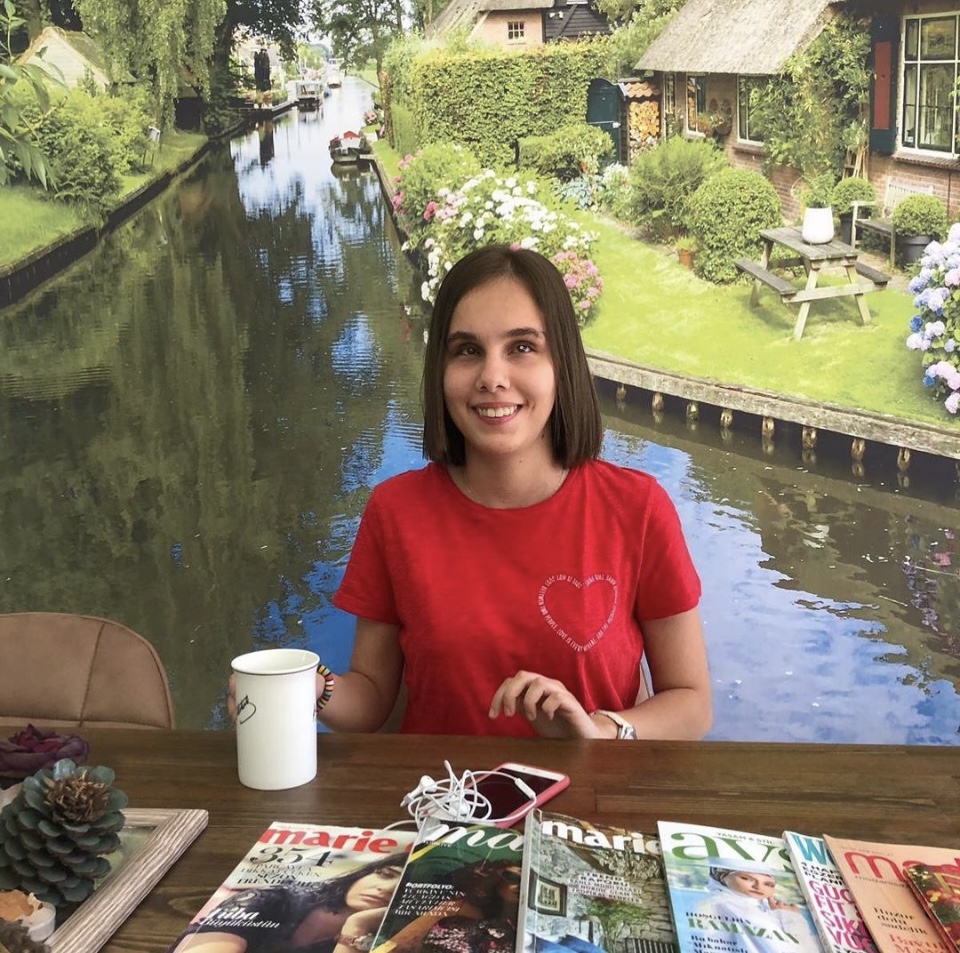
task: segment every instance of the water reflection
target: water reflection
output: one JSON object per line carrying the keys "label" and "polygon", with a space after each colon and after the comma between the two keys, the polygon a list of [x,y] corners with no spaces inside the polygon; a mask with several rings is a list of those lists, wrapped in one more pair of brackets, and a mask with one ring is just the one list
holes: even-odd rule
{"label": "water reflection", "polygon": [[[256,645],[309,644],[336,668],[346,663],[353,622],[330,606],[370,486],[419,462],[419,371],[423,342],[415,298],[418,282],[403,257],[372,172],[331,169],[325,143],[334,133],[355,126],[370,95],[354,80],[306,118],[291,114],[214,152],[190,175],[63,276],[0,317],[0,611],[45,609],[113,616],[157,643],[171,676],[180,724],[187,727],[218,725],[228,659]],[[695,436],[669,415],[663,423],[608,396],[606,455],[655,472],[678,501],[705,584],[704,610],[717,693],[716,737],[957,743],[960,718],[960,583],[954,502],[899,494],[836,474],[824,463],[807,473],[777,447],[764,457],[758,443],[702,423]]]}

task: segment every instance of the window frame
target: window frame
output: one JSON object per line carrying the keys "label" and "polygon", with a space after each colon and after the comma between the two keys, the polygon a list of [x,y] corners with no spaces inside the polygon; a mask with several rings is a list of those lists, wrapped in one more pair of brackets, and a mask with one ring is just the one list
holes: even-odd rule
{"label": "window frame", "polygon": [[[904,15],[901,22],[898,109],[898,140],[901,148],[924,155],[955,158],[960,157],[957,93],[949,91],[945,94],[952,100],[951,106],[930,105],[925,107],[922,97],[925,85],[939,74],[952,72],[952,82],[931,83],[934,95],[941,89],[947,88],[955,91],[960,77],[960,10]],[[953,56],[932,54],[923,50],[925,24],[938,20],[953,20]],[[929,130],[939,125],[942,131],[948,113],[950,117],[950,128],[945,132],[950,144],[938,146],[935,135],[927,134]]]}
{"label": "window frame", "polygon": [[526,39],[525,34],[525,20],[506,20],[507,30],[507,38],[508,42],[515,42]]}
{"label": "window frame", "polygon": [[[705,132],[700,128],[699,121],[700,116],[707,114],[706,83],[704,74],[685,73],[684,92],[685,96],[684,105],[684,134],[688,136],[705,138]],[[691,116],[691,83],[696,91],[693,98],[695,110],[695,122],[692,127],[690,122]]]}
{"label": "window frame", "polygon": [[766,81],[763,77],[752,75],[745,75],[737,74],[737,141],[754,145],[764,145],[764,137],[751,134],[750,123],[750,100],[753,90],[761,86]]}

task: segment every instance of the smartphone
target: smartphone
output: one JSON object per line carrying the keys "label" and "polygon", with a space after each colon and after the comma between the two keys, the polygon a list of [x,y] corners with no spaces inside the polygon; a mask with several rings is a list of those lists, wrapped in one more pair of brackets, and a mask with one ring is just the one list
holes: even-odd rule
{"label": "smartphone", "polygon": [[491,807],[490,822],[499,827],[510,827],[525,816],[531,810],[542,805],[569,785],[569,777],[563,773],[525,764],[509,762],[498,765],[491,773],[476,772],[477,778],[473,785],[479,793],[489,800]]}

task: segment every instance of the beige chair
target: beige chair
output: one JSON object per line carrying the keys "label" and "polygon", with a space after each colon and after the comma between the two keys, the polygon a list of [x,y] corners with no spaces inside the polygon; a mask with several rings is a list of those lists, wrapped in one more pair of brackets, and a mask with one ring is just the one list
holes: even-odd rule
{"label": "beige chair", "polygon": [[100,618],[59,613],[29,612],[0,615],[0,725],[24,727],[29,722],[41,730],[57,727],[116,727],[173,728],[174,712],[165,669],[156,650],[147,640],[120,623]]}

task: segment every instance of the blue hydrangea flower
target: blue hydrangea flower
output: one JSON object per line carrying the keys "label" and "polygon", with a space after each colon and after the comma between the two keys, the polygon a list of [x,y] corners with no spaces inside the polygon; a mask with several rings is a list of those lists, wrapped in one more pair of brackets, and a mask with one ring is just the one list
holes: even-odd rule
{"label": "blue hydrangea flower", "polygon": [[918,314],[913,316],[910,321],[910,330],[913,332],[919,332],[923,326],[923,320],[922,316]]}

